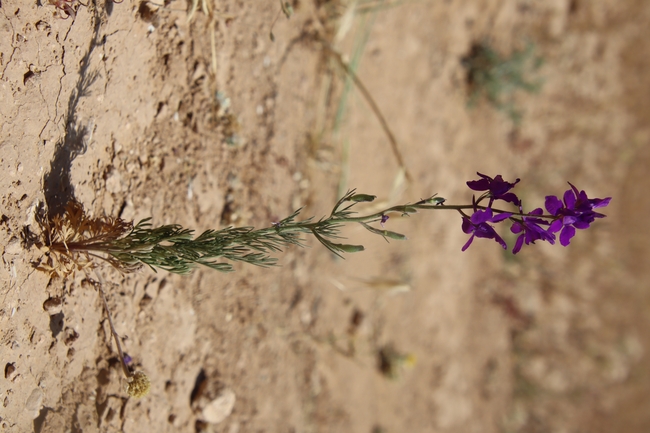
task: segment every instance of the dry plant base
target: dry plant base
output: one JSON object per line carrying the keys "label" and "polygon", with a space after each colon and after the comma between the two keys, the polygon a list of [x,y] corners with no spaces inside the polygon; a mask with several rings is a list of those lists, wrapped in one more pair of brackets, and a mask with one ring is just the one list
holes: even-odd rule
{"label": "dry plant base", "polygon": [[48,272],[53,276],[65,277],[79,271],[87,270],[95,266],[98,260],[107,262],[116,268],[127,272],[137,268],[127,263],[115,260],[111,255],[102,254],[107,247],[125,236],[133,230],[133,224],[124,221],[119,218],[103,217],[94,218],[87,215],[81,204],[75,201],[71,201],[67,204],[64,214],[49,218],[43,210],[37,213],[36,220],[41,230],[42,241],[37,245],[43,253],[43,257],[36,267],[40,270]]}

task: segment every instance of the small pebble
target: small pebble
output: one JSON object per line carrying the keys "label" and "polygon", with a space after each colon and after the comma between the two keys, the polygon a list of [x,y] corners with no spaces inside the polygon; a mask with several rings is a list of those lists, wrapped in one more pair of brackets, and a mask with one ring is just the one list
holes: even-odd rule
{"label": "small pebble", "polygon": [[40,410],[42,406],[43,396],[43,391],[39,388],[35,388],[31,393],[27,400],[26,399],[25,408],[27,411],[31,412],[33,419],[35,419],[39,416]]}
{"label": "small pebble", "polygon": [[15,363],[7,363],[5,367],[5,377],[6,379],[11,380],[15,377],[16,373],[16,368]]}
{"label": "small pebble", "polygon": [[232,413],[236,400],[236,395],[231,389],[224,389],[218,397],[206,405],[202,412],[203,417],[205,421],[212,424],[216,424],[220,423],[228,417]]}
{"label": "small pebble", "polygon": [[58,297],[53,297],[46,300],[43,305],[43,309],[51,316],[61,313],[62,309],[62,299]]}

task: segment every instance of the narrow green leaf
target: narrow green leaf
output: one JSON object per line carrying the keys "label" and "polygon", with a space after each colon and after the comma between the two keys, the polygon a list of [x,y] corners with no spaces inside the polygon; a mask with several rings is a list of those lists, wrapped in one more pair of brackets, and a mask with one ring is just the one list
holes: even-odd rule
{"label": "narrow green leaf", "polygon": [[217,263],[204,261],[200,261],[199,263],[217,271],[226,273],[234,271],[233,266],[227,263]]}

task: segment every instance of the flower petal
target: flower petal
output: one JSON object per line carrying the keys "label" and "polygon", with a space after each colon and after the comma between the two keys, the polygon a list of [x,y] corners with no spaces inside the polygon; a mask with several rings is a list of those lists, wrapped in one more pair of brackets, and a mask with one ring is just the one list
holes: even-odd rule
{"label": "flower petal", "polygon": [[514,222],[510,229],[512,233],[516,234],[521,233],[524,229],[524,227],[518,222]]}
{"label": "flower petal", "polygon": [[555,233],[557,232],[563,227],[562,220],[555,220],[550,226],[548,229],[548,232],[551,233]]}
{"label": "flower petal", "polygon": [[474,238],[474,236],[473,234],[462,248],[461,251],[466,251],[471,244]]}
{"label": "flower petal", "polygon": [[560,201],[558,197],[554,196],[546,196],[545,202],[545,206],[548,212],[553,215],[557,215],[557,213],[563,206],[562,202]]}
{"label": "flower petal", "polygon": [[607,206],[610,202],[612,197],[608,197],[604,199],[593,199],[590,201],[592,205],[592,208],[598,208]]}
{"label": "flower petal", "polygon": [[575,228],[571,226],[564,226],[560,235],[560,241],[561,245],[565,246],[565,247],[569,245],[570,243],[571,238],[575,235]]}
{"label": "flower petal", "polygon": [[565,192],[564,197],[564,201],[567,209],[573,209],[575,208],[576,200],[577,200],[575,192],[571,189]]}
{"label": "flower petal", "polygon": [[507,193],[499,196],[498,198],[504,201],[512,203],[516,205],[520,205],[520,200],[516,194],[512,193]]}
{"label": "flower petal", "polygon": [[469,234],[473,232],[474,231],[474,227],[470,220],[467,218],[463,218],[462,223],[462,229],[464,233]]}
{"label": "flower petal", "polygon": [[590,227],[590,223],[586,221],[583,221],[579,220],[574,223],[573,222],[573,227],[577,228],[578,229],[586,229]]}
{"label": "flower petal", "polygon": [[494,237],[495,241],[499,243],[503,248],[503,249],[507,249],[507,245],[505,241],[495,232],[494,235],[495,235]]}
{"label": "flower petal", "polygon": [[468,181],[466,183],[470,189],[477,191],[485,191],[489,189],[490,185],[490,181],[486,179],[480,179],[482,180]]}
{"label": "flower petal", "polygon": [[481,223],[483,224],[478,225],[474,233],[477,237],[482,238],[486,238],[490,239],[495,237],[497,234],[493,227],[486,223]]}
{"label": "flower petal", "polygon": [[512,251],[513,254],[517,254],[520,251],[523,244],[524,238],[524,233],[517,238],[517,239]]}
{"label": "flower petal", "polygon": [[578,219],[577,217],[573,216],[564,216],[562,219],[562,224],[565,225],[569,225],[575,223]]}
{"label": "flower petal", "polygon": [[484,211],[478,210],[471,216],[471,222],[476,225],[487,222],[487,221],[491,221],[493,214],[492,209],[489,208]]}
{"label": "flower petal", "polygon": [[491,222],[496,223],[508,218],[513,214],[509,212],[503,212],[498,214],[489,220]]}

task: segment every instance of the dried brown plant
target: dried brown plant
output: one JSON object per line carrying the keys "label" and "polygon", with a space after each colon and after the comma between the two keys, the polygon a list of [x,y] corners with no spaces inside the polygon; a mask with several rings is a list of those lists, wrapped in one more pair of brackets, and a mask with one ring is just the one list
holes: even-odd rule
{"label": "dried brown plant", "polygon": [[37,221],[42,231],[43,244],[40,248],[45,252],[37,268],[47,272],[54,276],[64,277],[77,271],[94,267],[98,259],[105,261],[117,268],[126,271],[130,270],[133,266],[127,263],[117,260],[107,252],[111,244],[129,234],[133,229],[133,224],[118,218],[104,216],[98,217],[89,216],[78,201],[70,201],[62,215],[56,215],[50,219],[41,214],[37,217]]}

